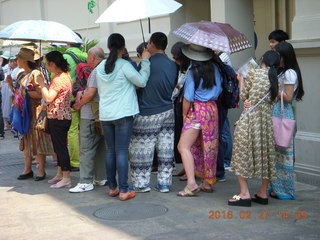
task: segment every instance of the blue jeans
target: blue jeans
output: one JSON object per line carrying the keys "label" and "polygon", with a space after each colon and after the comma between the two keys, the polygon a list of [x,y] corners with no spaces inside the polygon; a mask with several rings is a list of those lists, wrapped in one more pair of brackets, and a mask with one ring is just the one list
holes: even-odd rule
{"label": "blue jeans", "polygon": [[223,148],[224,148],[224,165],[229,167],[231,162],[232,154],[232,146],[233,142],[232,141],[232,137],[230,131],[230,127],[228,117],[227,117],[225,121],[221,132]]}
{"label": "blue jeans", "polygon": [[128,149],[132,132],[133,124],[133,117],[132,116],[110,121],[101,121],[103,127],[104,135],[105,139],[107,143],[107,154],[106,163],[107,173],[107,177],[109,184],[109,189],[114,189],[118,186],[116,179],[116,173],[118,173],[119,191],[123,193],[128,191]]}

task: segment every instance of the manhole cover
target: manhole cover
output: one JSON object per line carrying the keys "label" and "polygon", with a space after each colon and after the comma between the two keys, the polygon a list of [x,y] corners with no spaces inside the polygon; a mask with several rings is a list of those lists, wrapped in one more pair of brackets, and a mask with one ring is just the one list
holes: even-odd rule
{"label": "manhole cover", "polygon": [[145,203],[131,203],[126,205],[122,204],[112,204],[112,206],[108,207],[101,208],[97,210],[93,213],[94,216],[100,219],[109,220],[128,220],[126,221],[145,219],[160,216],[165,214],[168,210],[169,209],[164,206],[159,204]]}

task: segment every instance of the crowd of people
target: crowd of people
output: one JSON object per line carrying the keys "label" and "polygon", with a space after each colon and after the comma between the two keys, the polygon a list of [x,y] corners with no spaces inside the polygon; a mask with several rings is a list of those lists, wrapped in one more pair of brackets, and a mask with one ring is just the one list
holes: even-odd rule
{"label": "crowd of people", "polygon": [[[217,181],[225,181],[225,168],[230,166],[239,180],[240,192],[228,200],[228,204],[234,206],[251,206],[251,203],[268,204],[268,196],[280,199],[295,199],[293,138],[290,147],[285,149],[275,146],[273,135],[272,116],[280,116],[284,110],[286,118],[295,119],[292,102],[301,100],[304,94],[301,74],[292,45],[285,41],[289,39],[287,34],[280,30],[274,30],[269,36],[271,50],[267,51],[261,58],[258,67],[250,71],[245,78],[239,74],[237,78],[240,85],[240,97],[244,104],[244,109],[236,125],[233,147],[228,118],[228,109],[220,102],[223,95],[223,77],[222,69],[225,63],[232,66],[228,55],[197,45],[178,42],[173,45],[171,51],[173,61],[165,53],[168,43],[167,36],[161,32],[154,32],[147,43],[141,43],[137,48],[139,64],[130,59],[125,46],[125,38],[120,34],[114,33],[109,36],[107,47],[109,51],[107,59],[102,48],[96,47],[89,49],[88,53],[81,51],[81,44],[69,44],[65,54],[53,50],[42,57],[34,45],[23,45],[16,57],[3,53],[0,74],[2,78],[0,136],[4,139],[4,130],[10,130],[9,123],[12,93],[17,88],[26,88],[30,99],[30,130],[20,139],[20,150],[24,152],[25,167],[18,179],[21,180],[33,178],[32,163],[33,157],[38,165],[38,171],[34,180],[39,181],[46,179],[45,164],[46,156],[50,156],[57,161],[57,174],[48,181],[52,189],[69,188],[70,193],[78,193],[93,190],[95,185],[108,185],[108,196],[117,197],[122,201],[134,198],[136,194],[150,192],[151,188],[162,193],[170,192],[173,176],[182,176],[180,180],[186,180],[186,186],[176,194],[180,197],[193,197],[200,191],[211,193]],[[38,108],[46,108],[49,134],[34,127],[38,116]],[[84,59],[91,74],[79,88],[75,88],[79,66]],[[247,180],[254,177],[261,179],[261,188],[256,194],[250,195]],[[79,183],[72,187],[70,172],[78,168],[80,172]],[[157,185],[150,186],[151,172],[155,164],[157,168]],[[174,164],[183,162],[183,169],[179,172],[174,173]],[[129,185],[129,173],[132,185]],[[280,104],[283,97],[284,105]],[[196,178],[201,179],[200,185]]]}

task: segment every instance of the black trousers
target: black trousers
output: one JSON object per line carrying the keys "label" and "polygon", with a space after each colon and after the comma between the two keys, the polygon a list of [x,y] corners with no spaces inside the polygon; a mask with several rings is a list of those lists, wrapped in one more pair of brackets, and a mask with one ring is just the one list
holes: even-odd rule
{"label": "black trousers", "polygon": [[58,161],[58,166],[60,166],[63,172],[64,171],[70,171],[71,169],[70,160],[70,156],[68,151],[67,142],[67,135],[71,124],[71,120],[48,119],[49,129],[51,136],[52,141],[54,150],[57,155]]}

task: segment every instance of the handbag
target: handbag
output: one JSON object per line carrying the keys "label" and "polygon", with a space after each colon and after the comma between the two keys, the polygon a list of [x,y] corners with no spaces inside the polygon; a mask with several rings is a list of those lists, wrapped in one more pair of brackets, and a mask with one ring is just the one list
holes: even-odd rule
{"label": "handbag", "polygon": [[46,133],[49,133],[49,129],[47,115],[47,107],[42,105],[38,106],[36,111],[37,117],[35,122],[34,127],[36,130],[42,131]]}
{"label": "handbag", "polygon": [[279,148],[286,149],[290,147],[292,139],[294,134],[296,121],[291,119],[286,119],[285,116],[284,106],[283,97],[283,91],[281,91],[281,111],[282,117],[277,117],[273,116],[272,118],[273,124],[273,128],[275,145]]}
{"label": "handbag", "polygon": [[12,109],[13,115],[12,126],[14,130],[18,131],[19,133],[23,135],[27,134],[30,128],[31,119],[30,112],[30,99],[27,88],[29,80],[31,73],[28,76],[26,83],[26,87],[21,86],[14,91],[13,110]]}

